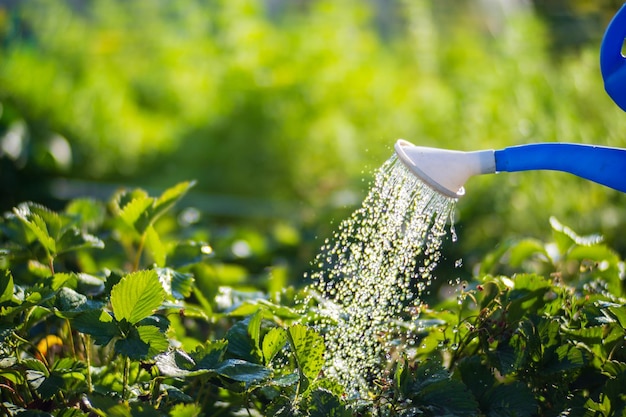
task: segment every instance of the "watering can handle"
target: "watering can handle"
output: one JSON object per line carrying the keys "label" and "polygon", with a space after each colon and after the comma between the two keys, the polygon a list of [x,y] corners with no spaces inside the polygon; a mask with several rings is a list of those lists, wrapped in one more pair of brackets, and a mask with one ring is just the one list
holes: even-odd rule
{"label": "watering can handle", "polygon": [[513,172],[533,170],[550,170],[566,172],[609,187],[622,192],[626,193],[626,149],[596,146],[592,145],[568,143],[533,143],[505,148],[494,152],[496,172]]}
{"label": "watering can handle", "polygon": [[626,57],[622,54],[622,50],[626,37],[626,4],[624,4],[609,24],[605,32],[602,42],[600,52],[600,66],[605,88],[608,94],[619,107],[626,112]]}

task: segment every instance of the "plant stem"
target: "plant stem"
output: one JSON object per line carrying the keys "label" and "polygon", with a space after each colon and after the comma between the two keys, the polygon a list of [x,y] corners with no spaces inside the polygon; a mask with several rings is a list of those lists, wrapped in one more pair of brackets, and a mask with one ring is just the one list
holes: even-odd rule
{"label": "plant stem", "polygon": [[123,385],[122,398],[125,402],[127,400],[128,390],[129,375],[130,369],[130,359],[129,357],[125,357],[123,376]]}
{"label": "plant stem", "polygon": [[139,268],[139,266],[142,254],[146,239],[147,233],[144,232],[141,236],[138,248],[137,249],[133,266],[133,271],[137,271]]}
{"label": "plant stem", "polygon": [[73,359],[76,360],[76,351],[74,343],[73,335],[71,325],[69,319],[65,319],[66,324],[69,337],[69,341],[71,348],[73,356]]}
{"label": "plant stem", "polygon": [[50,270],[52,276],[53,275],[55,274],[54,265],[53,266],[54,258],[51,256],[53,255],[48,255],[48,266]]}
{"label": "plant stem", "polygon": [[85,352],[86,360],[87,364],[87,385],[88,393],[93,393],[93,388],[91,374],[91,342],[90,335],[86,334],[81,334],[83,345]]}

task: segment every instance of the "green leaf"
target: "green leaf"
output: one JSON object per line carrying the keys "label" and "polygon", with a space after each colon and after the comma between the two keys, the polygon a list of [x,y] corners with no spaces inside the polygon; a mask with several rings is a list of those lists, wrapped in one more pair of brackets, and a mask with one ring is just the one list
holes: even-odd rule
{"label": "green leaf", "polygon": [[[219,361],[225,347],[225,343],[223,342],[216,344],[212,343],[194,352],[191,356],[182,351],[178,350],[170,351],[159,355],[155,357],[156,364],[162,374],[167,376],[180,377],[187,377],[199,375],[209,372],[213,372],[221,376],[239,382],[243,382],[248,387],[264,380],[271,376],[271,370],[263,366],[238,359],[228,359],[224,361]],[[202,359],[199,362],[195,363],[194,356]]]}
{"label": "green leaf", "polygon": [[581,342],[588,346],[600,345],[602,343],[604,330],[603,326],[593,326],[579,329],[574,329],[564,328],[563,331],[566,334],[572,339],[576,341]]}
{"label": "green leaf", "polygon": [[43,399],[47,399],[51,398],[59,392],[64,385],[64,380],[59,374],[53,373],[48,376],[39,371],[27,370],[26,373],[26,377],[29,384]]}
{"label": "green leaf", "polygon": [[166,262],[166,258],[167,250],[153,226],[149,226],[146,230],[145,244],[148,251],[151,255],[155,263],[159,267],[164,267]]}
{"label": "green leaf", "polygon": [[77,285],[77,279],[75,273],[56,272],[51,278],[49,284],[54,291],[58,290],[63,287],[67,287],[69,288],[76,289]]}
{"label": "green leaf", "polygon": [[76,290],[79,292],[88,296],[95,296],[99,295],[103,293],[105,289],[105,283],[103,279],[99,277],[92,275],[84,273],[79,273],[75,274],[76,279]]}
{"label": "green leaf", "polygon": [[0,223],[0,229],[1,235],[9,241],[14,243],[15,247],[11,252],[16,252],[20,248],[28,246],[32,241],[33,237],[21,219],[12,212],[4,213],[4,217]]}
{"label": "green leaf", "polygon": [[167,350],[169,347],[169,342],[166,336],[161,331],[158,327],[150,325],[142,325],[137,327],[137,329],[140,339],[145,343],[149,345],[148,357],[152,357]]}
{"label": "green leaf", "polygon": [[190,182],[182,182],[164,191],[160,197],[156,200],[151,217],[151,222],[153,222],[160,216],[167,211],[187,193],[189,189],[195,185],[195,180]]}
{"label": "green leaf", "polygon": [[65,357],[67,358],[62,358],[54,362],[51,368],[54,371],[61,372],[65,372],[80,371],[86,369],[86,364],[82,361],[71,358]]}
{"label": "green leaf", "polygon": [[546,374],[555,373],[582,368],[586,363],[586,359],[582,351],[575,346],[564,344],[557,347],[555,351],[555,358],[544,366],[543,370]]}
{"label": "green leaf", "polygon": [[81,229],[91,230],[95,230],[103,223],[105,215],[105,209],[101,203],[92,199],[86,198],[80,198],[72,200],[66,207],[65,212],[67,215],[79,218]]}
{"label": "green leaf", "polygon": [[121,336],[120,331],[113,319],[107,312],[100,310],[92,310],[81,313],[72,319],[72,324],[74,328],[80,332],[87,334],[93,337],[95,343],[99,345],[107,345],[114,337]]}
{"label": "green leaf", "polygon": [[115,351],[120,354],[125,355],[132,359],[144,359],[151,358],[167,350],[169,346],[168,340],[158,327],[149,325],[143,326],[131,327],[122,339],[118,340],[115,344]]}
{"label": "green leaf", "polygon": [[104,242],[98,238],[85,232],[82,232],[78,229],[73,227],[64,231],[57,242],[57,253],[66,253],[68,252],[86,248],[91,248],[100,249],[104,248]]}
{"label": "green leaf", "polygon": [[55,237],[59,236],[62,231],[73,223],[73,219],[69,218],[51,210],[44,206],[33,202],[20,205],[22,206],[27,205],[30,212],[39,217],[45,222],[50,233],[50,236]]}
{"label": "green leaf", "polygon": [[168,295],[177,300],[182,300],[190,296],[194,286],[194,278],[192,274],[182,273],[170,268],[156,268],[155,270],[157,273],[162,284]]}
{"label": "green leaf", "polygon": [[489,406],[486,414],[490,417],[529,417],[537,415],[537,404],[531,391],[521,381],[516,381],[510,384],[497,386],[491,392],[486,402]]}
{"label": "green leaf", "polygon": [[157,273],[153,270],[144,270],[131,273],[122,278],[119,283],[112,288],[110,300],[115,317],[117,321],[125,320],[132,324],[136,323],[152,314],[161,304],[164,300],[166,294],[159,280]]}
{"label": "green leaf", "polygon": [[149,355],[150,346],[147,342],[143,341],[136,327],[130,327],[127,331],[123,338],[119,339],[115,342],[115,353],[118,354],[124,355],[132,359],[137,360],[147,359]]}
{"label": "green leaf", "polygon": [[74,408],[68,408],[59,412],[55,417],[89,417],[89,414],[78,409]]}
{"label": "green leaf", "polygon": [[495,384],[496,381],[490,369],[481,362],[481,357],[477,356],[470,356],[472,357],[467,357],[460,361],[457,368],[461,375],[462,380],[466,386],[470,389],[474,396],[482,406],[484,403],[484,398]]}
{"label": "green leaf", "polygon": [[324,356],[325,347],[323,337],[313,330],[302,324],[296,324],[288,328],[288,337],[297,360],[299,370],[310,382],[317,378],[324,364]]}
{"label": "green leaf", "polygon": [[256,354],[256,346],[253,340],[250,336],[249,331],[250,317],[245,319],[234,324],[228,331],[226,335],[226,339],[228,342],[228,346],[227,351],[230,356],[258,364],[259,360]]}
{"label": "green leaf", "polygon": [[147,326],[145,325],[156,326],[163,333],[167,332],[171,323],[169,319],[166,316],[158,314],[154,314],[140,321],[137,325],[140,326]]}
{"label": "green leaf", "polygon": [[14,284],[12,275],[9,270],[0,270],[0,304],[12,300],[14,291]]}
{"label": "green leaf", "polygon": [[121,208],[119,215],[122,220],[141,234],[143,233],[145,229],[136,227],[136,223],[143,217],[145,218],[148,214],[147,213],[148,208],[150,208],[154,202],[154,199],[150,197],[145,193],[142,192],[137,195],[130,201]]}
{"label": "green leaf", "polygon": [[604,245],[598,244],[599,245],[587,246],[575,246],[567,255],[567,259],[584,260],[592,260],[599,263],[603,261],[608,261],[608,267],[617,268],[620,261],[619,255],[615,251]]}
{"label": "green leaf", "polygon": [[26,204],[23,204],[14,209],[14,213],[33,234],[38,242],[41,244],[48,254],[56,255],[56,243],[55,238],[51,237],[46,224],[42,217],[30,211],[30,207]]}
{"label": "green leaf", "polygon": [[534,256],[539,255],[543,256],[547,262],[550,259],[544,247],[543,242],[535,239],[524,239],[517,242],[511,247],[509,254],[509,263],[511,266],[518,267],[525,261]]}
{"label": "green leaf", "polygon": [[263,339],[262,346],[262,351],[265,365],[268,365],[280,350],[284,347],[287,340],[287,334],[286,330],[280,327],[276,327],[269,330]]}
{"label": "green leaf", "polygon": [[216,340],[214,341],[209,341],[202,346],[198,346],[195,351],[191,353],[191,355],[197,363],[196,369],[215,369],[220,362],[222,362],[225,352],[226,353],[228,345],[228,341],[224,340]]}
{"label": "green leaf", "polygon": [[471,393],[462,381],[450,378],[449,373],[438,364],[431,361],[427,361],[419,366],[415,371],[415,381],[412,385],[407,395],[417,404],[421,404],[426,406],[431,410],[435,410],[436,415],[473,416],[477,415],[478,404]]}
{"label": "green leaf", "polygon": [[503,242],[502,242],[491,252],[486,255],[483,259],[480,264],[479,276],[484,276],[493,273],[497,266],[504,256],[508,251],[516,242],[512,240],[508,240]]}
{"label": "green leaf", "polygon": [[41,373],[45,376],[49,376],[49,371],[44,364],[40,361],[36,359],[26,359],[22,361],[22,365],[28,369],[29,369],[40,372]]}
{"label": "green leaf", "polygon": [[196,363],[191,356],[181,350],[177,349],[158,354],[155,358],[155,363],[162,375],[172,377],[182,378],[205,374],[211,370],[209,369],[196,369]]}
{"label": "green leaf", "polygon": [[622,328],[622,329],[626,329],[626,306],[621,306],[617,307],[611,306],[606,309],[611,313],[611,314],[617,321]]}
{"label": "green leaf", "polygon": [[551,290],[551,283],[542,276],[534,274],[520,274],[515,276],[515,287],[507,293],[507,299],[510,303],[508,309],[509,312],[508,321],[516,321],[529,314],[534,314],[545,305],[544,295]]}
{"label": "green leaf", "polygon": [[309,417],[325,417],[329,416],[334,417],[348,417],[352,415],[341,402],[338,397],[328,390],[320,388],[316,388],[309,395],[310,400],[309,407]]}
{"label": "green leaf", "polygon": [[297,409],[295,409],[292,403],[291,399],[284,395],[280,395],[275,398],[272,401],[265,410],[265,415],[269,416],[278,417],[292,417],[299,416],[300,414]]}
{"label": "green leaf", "polygon": [[507,343],[499,343],[495,351],[490,355],[495,361],[494,365],[502,375],[507,375],[518,370],[518,369],[522,364],[525,359],[526,352],[523,348],[523,345],[520,337],[516,335]]}
{"label": "green leaf", "polygon": [[[59,290],[55,306],[63,313],[79,313],[86,310],[93,310],[101,307],[101,304],[88,299],[85,295],[81,294],[70,288],[64,287]],[[68,317],[66,314],[64,317]]]}
{"label": "green leaf", "polygon": [[482,284],[483,286],[483,290],[477,293],[478,299],[479,304],[481,309],[486,308],[501,292],[500,288],[496,282],[490,281],[486,281]]}
{"label": "green leaf", "polygon": [[294,372],[286,375],[282,375],[272,380],[271,384],[282,388],[295,386],[299,381],[300,378],[298,372]]}
{"label": "green leaf", "polygon": [[170,410],[169,417],[199,417],[202,413],[202,409],[200,405],[196,404],[186,404],[178,403]]}
{"label": "green leaf", "polygon": [[168,265],[176,269],[199,263],[213,255],[213,249],[207,243],[194,241],[184,241],[176,244],[176,245],[168,257]]}
{"label": "green leaf", "polygon": [[228,359],[215,368],[215,371],[220,375],[245,384],[246,388],[248,388],[252,385],[259,383],[271,376],[271,370],[261,365],[238,359]]}
{"label": "green leaf", "polygon": [[261,323],[264,316],[263,310],[259,310],[253,315],[250,318],[248,326],[248,332],[255,348],[255,357],[262,355],[260,342],[261,332]]}
{"label": "green leaf", "polygon": [[164,388],[167,394],[168,400],[173,404],[178,404],[178,405],[195,403],[193,398],[180,389],[171,385],[166,385],[164,384],[160,386]]}
{"label": "green leaf", "polygon": [[611,377],[616,377],[620,375],[626,375],[626,363],[612,360],[608,360],[603,363],[602,367],[604,372],[608,375],[613,376]]}
{"label": "green leaf", "polygon": [[560,254],[566,254],[573,245],[590,246],[598,244],[602,241],[602,236],[598,235],[580,236],[570,228],[562,224],[554,217],[550,217],[550,224],[553,230],[553,235],[556,243],[559,249]]}
{"label": "green leaf", "polygon": [[186,193],[196,182],[182,182],[164,191],[158,199],[153,199],[153,203],[138,220],[135,224],[135,228],[142,234],[148,227],[152,225],[166,212],[173,207],[173,205],[183,197]]}
{"label": "green leaf", "polygon": [[[51,398],[61,391],[65,384],[63,375],[68,369],[60,369],[56,371],[49,372],[44,365],[40,361],[32,359],[22,361],[22,363],[27,367],[26,376],[28,383],[43,399],[47,399]],[[74,360],[69,359],[59,366],[61,368],[66,365],[76,364]],[[73,369],[80,369],[81,367],[74,366]]]}

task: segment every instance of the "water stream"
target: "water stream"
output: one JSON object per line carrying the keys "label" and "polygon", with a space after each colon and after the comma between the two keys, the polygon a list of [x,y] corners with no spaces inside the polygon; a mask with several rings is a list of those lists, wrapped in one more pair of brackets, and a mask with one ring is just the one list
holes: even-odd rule
{"label": "water stream", "polygon": [[[327,349],[326,374],[333,377],[345,386],[352,398],[365,398],[374,381],[382,377],[393,335],[398,333],[403,322],[414,320],[420,303],[420,295],[427,290],[433,279],[433,271],[441,256],[440,248],[446,233],[446,224],[451,220],[456,201],[432,190],[411,173],[394,155],[377,171],[374,182],[361,208],[354,212],[351,217],[342,222],[332,238],[326,241],[315,260],[311,277],[314,281],[311,288],[318,298],[321,318],[318,329],[325,335]],[[452,226],[452,239],[457,240]]]}

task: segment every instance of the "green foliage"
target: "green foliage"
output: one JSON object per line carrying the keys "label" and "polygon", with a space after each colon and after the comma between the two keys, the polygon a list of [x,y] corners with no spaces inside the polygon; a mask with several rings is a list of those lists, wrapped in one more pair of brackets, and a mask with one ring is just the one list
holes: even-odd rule
{"label": "green foliage", "polygon": [[[427,316],[443,320],[417,337],[414,345],[422,346],[412,358],[417,361],[436,358],[469,388],[477,402],[481,415],[586,415],[612,415],[621,413],[622,396],[610,388],[623,378],[624,340],[625,329],[622,314],[624,309],[623,262],[615,253],[604,246],[598,236],[582,237],[552,218],[554,241],[546,243],[521,239],[515,242],[506,242],[482,263],[480,276],[458,288],[458,300],[449,300],[426,312]],[[509,271],[510,276],[486,274],[503,270]],[[549,275],[537,275],[533,270],[544,271]]]}
{"label": "green foliage", "polygon": [[[193,184],[184,182],[166,190],[156,198],[140,189],[116,192],[107,206],[88,200],[73,200],[62,213],[32,204],[22,204],[2,218],[1,236],[3,260],[0,288],[0,383],[2,387],[2,410],[4,414],[20,415],[39,410],[63,417],[73,408],[76,415],[192,415],[235,414],[244,408],[268,412],[346,415],[345,405],[339,397],[340,389],[321,374],[324,361],[324,339],[312,329],[296,322],[305,316],[290,307],[262,299],[229,300],[230,312],[218,306],[219,293],[205,293],[195,285],[195,273],[213,265],[210,247],[202,241],[177,241],[161,231],[160,220],[168,224],[168,212]],[[161,242],[157,252],[154,243],[146,244],[149,240]],[[84,239],[67,240],[67,234]]]}
{"label": "green foliage", "polygon": [[[457,297],[421,308],[420,316],[410,317],[406,334],[390,335],[389,363],[380,363],[388,371],[372,383],[369,398],[348,398],[343,387],[325,374],[325,336],[309,325],[311,311],[293,306],[295,290],[288,288],[270,298],[258,291],[220,283],[217,291],[210,290],[204,270],[220,265],[204,241],[176,240],[189,231],[163,232],[174,203],[181,199],[192,184],[182,183],[153,198],[143,190],[116,192],[108,205],[85,199],[72,202],[60,213],[36,205],[23,204],[3,217],[1,229],[3,265],[0,277],[0,377],[2,413],[9,415],[161,415],[165,416],[238,415],[243,412],[280,416],[420,415],[427,416],[500,416],[621,415],[626,407],[621,388],[626,381],[626,290],[623,285],[624,264],[619,255],[604,244],[599,236],[581,236],[552,217],[553,240],[546,242],[525,238],[503,242],[477,266],[478,275],[456,287]],[[162,244],[162,254],[153,254],[144,242],[152,232]],[[89,244],[65,244],[67,235],[89,234]]]}

